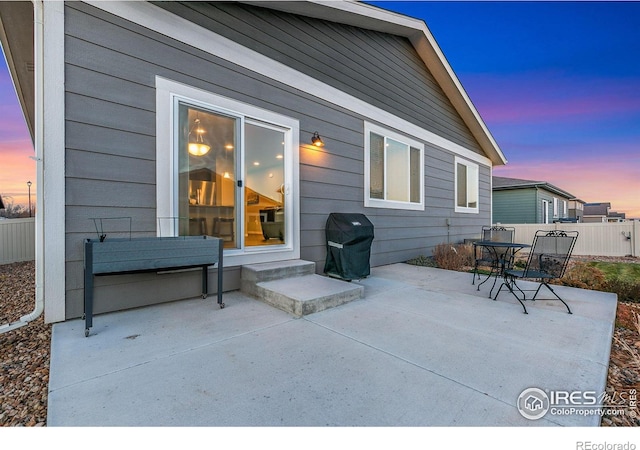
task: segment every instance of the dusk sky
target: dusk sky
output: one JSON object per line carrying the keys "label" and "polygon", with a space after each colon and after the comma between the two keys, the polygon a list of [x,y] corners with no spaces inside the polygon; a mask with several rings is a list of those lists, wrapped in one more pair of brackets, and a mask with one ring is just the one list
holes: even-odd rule
{"label": "dusk sky", "polygon": [[35,203],[36,162],[29,156],[34,156],[34,148],[6,65],[4,53],[0,57],[0,194],[5,204],[11,203],[28,206],[28,189],[27,182],[32,181],[31,191],[32,195],[32,203]]}
{"label": "dusk sky", "polygon": [[[387,9],[425,20],[448,60],[509,162],[507,166],[495,168],[494,175],[549,182],[587,202],[611,202],[612,210],[627,213],[628,218],[640,218],[640,57],[640,2],[421,2],[369,2]],[[35,181],[35,162],[28,157],[33,155],[33,148],[3,58],[0,64],[0,153],[0,196],[11,196],[16,204],[27,204],[27,181]]]}
{"label": "dusk sky", "polygon": [[548,182],[587,202],[610,202],[613,211],[625,212],[628,218],[640,218],[640,2],[451,2],[368,2],[425,21],[474,104],[508,160],[508,165],[495,168],[494,175]]}

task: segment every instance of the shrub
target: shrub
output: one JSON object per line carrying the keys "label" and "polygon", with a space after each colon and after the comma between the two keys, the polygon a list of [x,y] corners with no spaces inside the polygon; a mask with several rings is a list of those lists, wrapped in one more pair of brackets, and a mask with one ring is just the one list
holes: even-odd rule
{"label": "shrub", "polygon": [[612,278],[607,280],[603,290],[617,294],[619,301],[639,303],[640,301],[640,281],[631,281],[618,278]]}
{"label": "shrub", "polygon": [[433,250],[433,258],[439,268],[450,270],[462,271],[473,266],[475,261],[472,244],[446,244],[442,243],[437,245]]}
{"label": "shrub", "polygon": [[610,275],[608,276],[600,269],[592,264],[578,262],[566,272],[560,283],[567,286],[609,292],[617,294],[619,301],[630,302],[640,302],[640,281],[627,279]]}
{"label": "shrub", "polygon": [[566,272],[564,276],[560,281],[561,284],[568,286],[586,289],[604,291],[607,281],[605,275],[601,270],[586,263],[578,262]]}

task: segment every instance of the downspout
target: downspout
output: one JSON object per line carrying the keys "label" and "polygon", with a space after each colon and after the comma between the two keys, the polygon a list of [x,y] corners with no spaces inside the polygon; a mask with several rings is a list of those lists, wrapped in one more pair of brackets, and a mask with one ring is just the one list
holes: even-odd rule
{"label": "downspout", "polygon": [[43,68],[44,58],[43,50],[44,45],[43,0],[33,0],[34,6],[34,25],[35,107],[34,142],[36,166],[37,193],[36,200],[35,237],[35,306],[33,311],[23,316],[16,322],[0,325],[0,334],[19,328],[38,318],[44,310],[44,293],[43,289],[44,283],[44,243],[43,239],[44,233],[44,207],[43,184],[44,180],[43,155],[44,98],[43,94],[44,78],[44,72]]}

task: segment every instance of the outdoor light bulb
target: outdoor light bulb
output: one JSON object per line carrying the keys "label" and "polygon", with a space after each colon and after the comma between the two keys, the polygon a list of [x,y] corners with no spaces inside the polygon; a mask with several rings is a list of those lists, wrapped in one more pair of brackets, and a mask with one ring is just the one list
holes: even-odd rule
{"label": "outdoor light bulb", "polygon": [[230,178],[230,175],[228,171],[225,171],[223,175],[223,178],[228,179]]}
{"label": "outdoor light bulb", "polygon": [[283,159],[283,155],[281,154],[279,154],[275,156],[277,157],[275,158],[279,159]]}
{"label": "outdoor light bulb", "polygon": [[226,146],[225,144],[225,149],[229,150],[233,150],[234,146],[231,144],[227,144]]}

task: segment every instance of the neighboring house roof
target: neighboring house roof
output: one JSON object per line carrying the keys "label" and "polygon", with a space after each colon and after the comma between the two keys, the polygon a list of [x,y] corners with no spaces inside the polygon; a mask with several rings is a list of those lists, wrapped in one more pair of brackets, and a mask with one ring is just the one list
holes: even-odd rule
{"label": "neighboring house roof", "polygon": [[626,219],[626,213],[621,213],[617,212],[613,211],[615,212],[609,212],[609,213],[608,217]]}
{"label": "neighboring house roof", "polygon": [[[258,6],[359,27],[406,37],[411,43],[485,153],[495,166],[506,164],[507,160],[459,81],[424,21],[388,11],[374,6],[349,0],[347,1],[273,1],[244,2]],[[0,2],[0,40],[7,54],[7,60],[28,124],[33,123],[33,108],[29,108],[34,99],[32,73],[23,73],[22,67],[33,66],[33,49],[32,26],[24,26],[25,22],[32,21],[32,9],[31,2]],[[17,45],[21,43],[31,42],[31,45]],[[29,126],[33,137],[33,126]],[[7,36],[12,36],[12,40],[8,40]]]}
{"label": "neighboring house roof", "polygon": [[538,188],[544,189],[551,192],[569,199],[576,199],[574,195],[555,186],[545,181],[539,181],[520,179],[503,177],[493,176],[492,178],[494,191],[509,190],[519,189]]}
{"label": "neighboring house roof", "polygon": [[586,203],[584,206],[584,214],[591,216],[591,215],[596,216],[608,216],[610,207],[611,207],[611,203],[607,202],[605,203]]}

